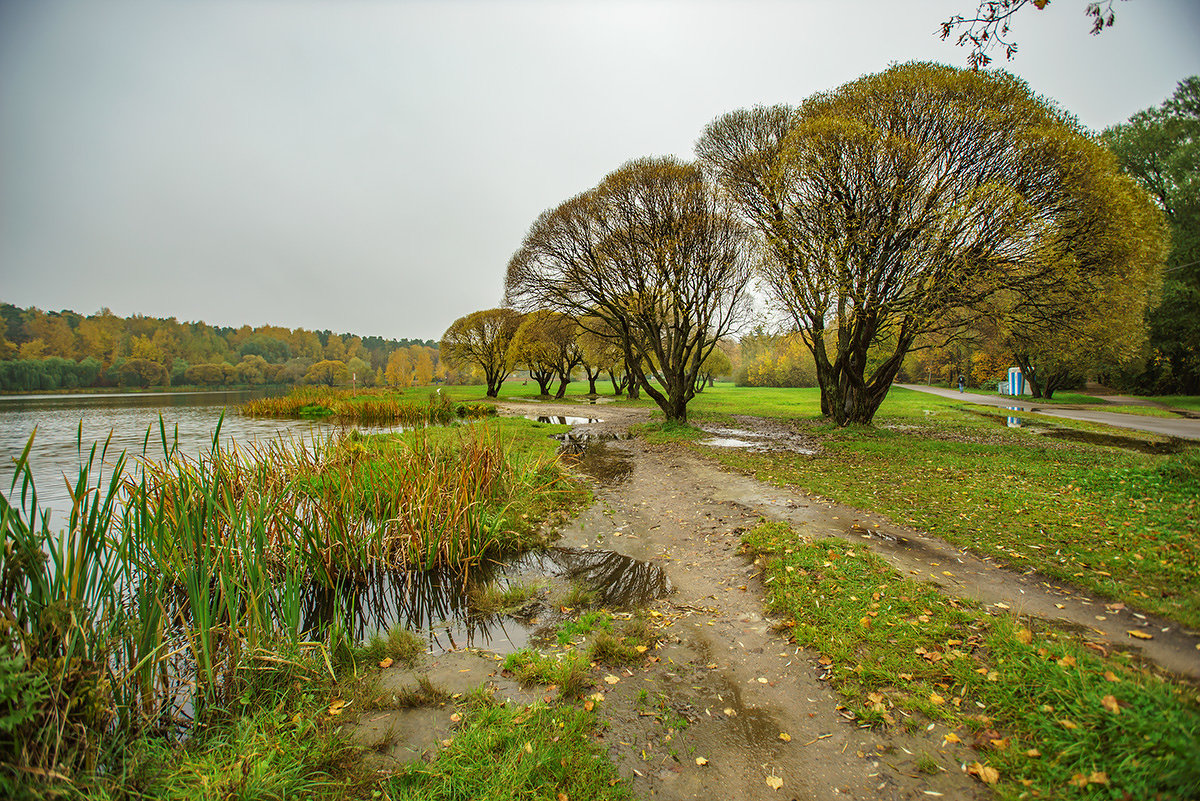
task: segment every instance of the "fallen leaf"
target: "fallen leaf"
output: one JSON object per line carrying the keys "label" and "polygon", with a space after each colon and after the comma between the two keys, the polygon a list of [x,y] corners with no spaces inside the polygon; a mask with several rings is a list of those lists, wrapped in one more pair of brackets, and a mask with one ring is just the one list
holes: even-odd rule
{"label": "fallen leaf", "polygon": [[644,645],[636,645],[635,650],[639,653],[645,653],[648,649],[648,647]]}
{"label": "fallen leaf", "polygon": [[1081,773],[1075,773],[1069,782],[1069,784],[1079,787],[1086,787],[1088,784],[1088,777]]}
{"label": "fallen leaf", "polygon": [[1138,639],[1147,640],[1153,639],[1153,635],[1139,630],[1127,630],[1127,634]]}
{"label": "fallen leaf", "polygon": [[1106,680],[1110,682],[1120,682],[1119,678],[1110,670],[1106,670],[1103,675]]}
{"label": "fallen leaf", "polygon": [[1028,645],[1032,642],[1032,633],[1029,629],[1022,627],[1024,628],[1019,629],[1016,635],[1017,640],[1023,644]]}
{"label": "fallen leaf", "polygon": [[785,742],[790,742],[792,738],[789,734],[785,732],[781,732],[778,738]]}
{"label": "fallen leaf", "polygon": [[1040,750],[1035,748],[1030,749],[1026,750],[1025,755],[1029,757],[1037,757],[1041,756]]}
{"label": "fallen leaf", "polygon": [[347,704],[346,700],[338,699],[331,702],[327,710],[328,714],[332,716],[340,715]]}
{"label": "fallen leaf", "polygon": [[384,668],[385,669],[391,666],[395,661],[390,657],[386,657],[378,663],[380,668]]}
{"label": "fallen leaf", "polygon": [[930,702],[935,705],[942,705],[945,703],[945,699],[937,693],[931,693],[929,697]]}
{"label": "fallen leaf", "polygon": [[709,763],[707,759],[703,757],[697,757],[695,760],[695,764],[698,766],[707,766]]}
{"label": "fallen leaf", "polygon": [[1076,661],[1075,657],[1069,655],[1061,658],[1062,659],[1057,660],[1057,664],[1061,667],[1072,667],[1076,665]]}
{"label": "fallen leaf", "polygon": [[1058,722],[1065,728],[1072,730],[1077,729],[1078,725],[1071,721],[1067,719],[1060,719]]}
{"label": "fallen leaf", "polygon": [[774,790],[778,790],[783,787],[784,781],[780,778],[772,775],[765,778],[766,784]]}
{"label": "fallen leaf", "polygon": [[619,677],[610,674],[604,678],[605,682],[611,685],[614,685],[620,681]]}
{"label": "fallen leaf", "polygon": [[531,742],[527,742],[524,746],[524,752],[531,755],[533,751]]}
{"label": "fallen leaf", "polygon": [[589,699],[584,702],[584,708],[586,712],[590,712],[594,710],[595,702]]}
{"label": "fallen leaf", "polygon": [[443,739],[440,744],[444,747],[448,747],[452,744],[453,740],[451,739]]}
{"label": "fallen leaf", "polygon": [[457,713],[452,713],[449,719],[453,722],[461,722],[461,716]]}
{"label": "fallen leaf", "polygon": [[990,739],[989,741],[992,746],[998,750],[1003,750],[1007,749],[1009,742],[1009,738],[1003,738],[1001,739]]}
{"label": "fallen leaf", "polygon": [[944,739],[943,745],[950,743],[960,743],[961,741],[959,737],[954,732],[950,732],[945,734],[943,739]]}
{"label": "fallen leaf", "polygon": [[1105,785],[1109,785],[1109,780],[1106,772],[1100,771],[1095,771],[1088,776],[1088,782],[1091,783]]}
{"label": "fallen leaf", "polygon": [[1102,706],[1109,711],[1115,714],[1119,714],[1121,710],[1119,704],[1113,695],[1110,694],[1103,697],[1101,701]]}
{"label": "fallen leaf", "polygon": [[990,766],[985,766],[978,762],[974,762],[967,768],[967,773],[975,776],[982,782],[989,785],[993,785],[997,783],[999,778],[998,770]]}

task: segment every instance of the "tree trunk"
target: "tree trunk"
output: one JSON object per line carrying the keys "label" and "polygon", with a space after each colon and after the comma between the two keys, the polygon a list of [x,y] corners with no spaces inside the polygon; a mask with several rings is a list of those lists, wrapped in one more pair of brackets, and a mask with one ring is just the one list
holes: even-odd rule
{"label": "tree trunk", "polygon": [[560,399],[564,397],[568,383],[570,382],[570,377],[567,375],[560,375],[559,380],[559,386],[554,396],[556,399]]}

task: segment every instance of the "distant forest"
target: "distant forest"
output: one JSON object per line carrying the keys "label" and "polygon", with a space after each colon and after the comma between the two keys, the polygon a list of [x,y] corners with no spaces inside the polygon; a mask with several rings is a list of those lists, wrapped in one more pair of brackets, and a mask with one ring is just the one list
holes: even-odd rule
{"label": "distant forest", "polygon": [[271,326],[233,328],[138,315],[119,317],[106,308],[87,316],[71,311],[49,312],[0,302],[0,391],[39,391],[95,387],[238,386],[270,384],[381,385],[401,387],[468,380],[472,377],[440,365],[437,343],[431,340],[393,339]]}

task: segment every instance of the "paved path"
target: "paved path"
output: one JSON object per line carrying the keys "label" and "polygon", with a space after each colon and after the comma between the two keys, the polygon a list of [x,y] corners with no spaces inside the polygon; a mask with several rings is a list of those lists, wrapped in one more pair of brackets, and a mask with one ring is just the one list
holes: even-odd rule
{"label": "paved path", "polygon": [[1078,408],[1066,408],[1041,404],[1033,398],[1018,399],[966,392],[961,394],[956,390],[910,384],[895,384],[903,388],[942,396],[976,404],[1004,408],[1016,408],[1021,411],[1069,419],[1099,423],[1113,426],[1191,440],[1200,440],[1200,419],[1178,418],[1162,418]]}

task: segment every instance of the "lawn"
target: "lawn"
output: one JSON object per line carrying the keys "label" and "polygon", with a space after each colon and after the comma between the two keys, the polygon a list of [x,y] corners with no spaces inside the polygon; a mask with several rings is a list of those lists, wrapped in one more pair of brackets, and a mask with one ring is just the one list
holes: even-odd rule
{"label": "lawn", "polygon": [[[913,526],[1022,570],[1030,568],[1150,612],[1161,614],[1193,627],[1200,626],[1200,539],[1197,535],[1200,492],[1200,448],[1189,446],[1172,456],[1141,453],[1131,449],[1055,439],[1027,429],[1007,429],[994,410],[922,393],[893,389],[871,428],[836,428],[816,416],[820,397],[815,389],[749,389],[718,384],[691,404],[693,423],[722,422],[734,413],[791,419],[796,428],[822,443],[815,456],[704,448],[721,462],[778,485],[790,485]],[[1045,425],[1085,433],[1108,430],[1101,426],[1054,419]],[[1162,441],[1154,435],[1121,432],[1124,441],[1147,444]]]}

